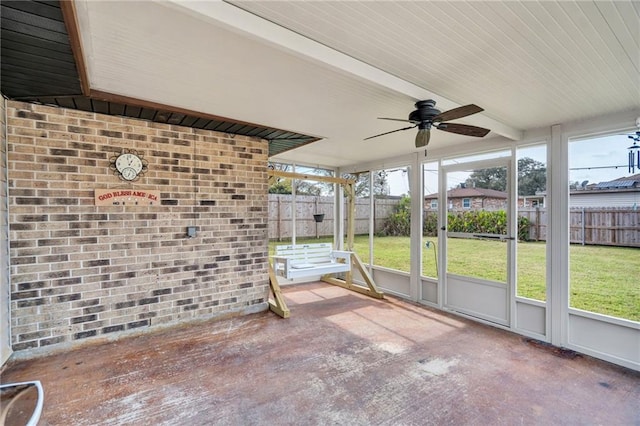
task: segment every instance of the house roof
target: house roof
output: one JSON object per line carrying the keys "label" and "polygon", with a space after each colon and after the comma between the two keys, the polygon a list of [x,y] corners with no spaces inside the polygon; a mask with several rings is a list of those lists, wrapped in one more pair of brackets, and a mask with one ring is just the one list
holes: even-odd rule
{"label": "house roof", "polygon": [[[417,100],[434,99],[442,111],[473,103],[486,109],[459,122],[492,129],[482,147],[499,147],[523,137],[525,131],[548,127],[554,124],[631,115],[630,126],[640,110],[640,63],[637,40],[640,9],[634,1],[458,2],[364,2],[235,1],[183,2],[179,0],[110,2],[77,0],[62,3],[63,30],[59,14],[48,9],[59,2],[2,2],[2,93],[10,97],[134,115],[194,126],[203,125],[202,118],[212,120],[203,126],[231,133],[271,131],[288,133],[289,146],[273,151],[274,160],[324,166],[340,166],[347,172],[351,166],[419,152],[413,145],[414,129],[364,141],[365,137],[403,127],[378,117],[406,119]],[[474,138],[435,130],[428,151],[442,154],[478,140]],[[23,44],[6,34],[32,26],[46,43],[33,45],[32,33]],[[70,38],[71,57],[64,42],[56,42],[66,30]]]}
{"label": "house roof", "polygon": [[614,180],[612,181],[627,181],[640,182],[640,173],[637,174],[625,177],[621,177]]}
{"label": "house roof", "polygon": [[638,185],[638,181],[630,180],[614,180],[616,181],[601,182],[596,185],[594,189],[612,188],[632,188]]}
{"label": "house roof", "polygon": [[587,191],[593,190],[612,189],[630,189],[640,187],[640,174],[630,176],[626,177],[622,177],[609,181],[599,183],[593,186],[588,187]]}
{"label": "house roof", "polygon": [[[455,188],[447,191],[447,199],[458,198],[490,198],[507,199],[507,193],[505,192],[490,189],[480,188]],[[438,193],[425,195],[425,199],[438,199]]]}

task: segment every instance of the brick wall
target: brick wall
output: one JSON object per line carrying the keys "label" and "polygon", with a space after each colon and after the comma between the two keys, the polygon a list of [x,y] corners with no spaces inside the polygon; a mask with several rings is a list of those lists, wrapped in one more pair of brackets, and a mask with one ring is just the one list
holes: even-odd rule
{"label": "brick wall", "polygon": [[[267,259],[267,143],[263,140],[137,120],[9,101],[7,107],[11,276],[12,342],[14,350],[22,350],[165,324],[228,314],[253,312],[266,309],[268,286]],[[156,190],[161,192],[161,204],[147,206],[94,206],[94,189]],[[148,161],[148,172],[135,183],[121,181],[109,168],[109,159],[124,148],[135,149]],[[190,239],[186,237],[186,226],[197,226],[197,236]]]}

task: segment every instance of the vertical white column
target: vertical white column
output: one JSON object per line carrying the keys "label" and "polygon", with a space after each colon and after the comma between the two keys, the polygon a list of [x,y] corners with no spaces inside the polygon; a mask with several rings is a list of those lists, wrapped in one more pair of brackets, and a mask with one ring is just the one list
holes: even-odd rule
{"label": "vertical white column", "polygon": [[[334,184],[334,192],[335,196],[334,203],[334,247],[338,250],[344,250],[344,186],[342,185]],[[336,176],[341,176],[342,174],[341,169],[336,169]]]}
{"label": "vertical white column", "polygon": [[552,344],[559,346],[566,344],[568,336],[569,264],[569,183],[568,140],[562,133],[562,125],[553,125],[551,129],[551,140],[547,152],[548,175],[547,184],[548,198],[549,202],[547,206],[549,219],[547,235],[547,332]]}
{"label": "vertical white column", "polygon": [[511,239],[507,240],[508,246],[507,258],[508,272],[507,282],[508,286],[507,290],[509,311],[508,313],[510,328],[514,329],[517,325],[516,322],[517,316],[516,307],[517,261],[518,227],[518,169],[517,152],[515,146],[511,150],[511,158],[507,170],[507,183],[508,199],[507,212],[509,225],[508,234]]}
{"label": "vertical white column", "polygon": [[375,215],[374,178],[374,172],[369,170],[369,198],[370,202],[369,221],[369,236],[368,240],[369,244],[369,257],[368,261],[369,267],[369,273],[373,276],[374,249],[373,239],[375,234]]}
{"label": "vertical white column", "polygon": [[447,176],[442,164],[442,160],[438,160],[439,185],[438,204],[438,229],[437,233],[438,237],[438,272],[437,303],[441,309],[446,303],[445,291],[446,287],[447,253],[447,228],[448,224],[447,189]]}
{"label": "vertical white column", "polygon": [[409,188],[411,199],[410,247],[410,295],[412,300],[418,301],[421,295],[421,281],[420,277],[422,272],[422,229],[424,204],[422,167],[419,154],[415,153],[410,169],[409,180]]}
{"label": "vertical white column", "polygon": [[[291,183],[292,189],[292,210],[291,215],[292,237],[292,245],[296,245],[296,214],[297,210],[296,201],[296,186],[297,180],[293,178]],[[295,173],[296,171],[296,167],[294,163],[292,166],[292,172]]]}

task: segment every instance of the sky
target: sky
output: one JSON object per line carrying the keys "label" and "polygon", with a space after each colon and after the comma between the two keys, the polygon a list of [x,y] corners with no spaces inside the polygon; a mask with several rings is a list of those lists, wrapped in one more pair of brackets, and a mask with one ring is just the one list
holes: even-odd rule
{"label": "sky", "polygon": [[636,166],[635,173],[629,172],[628,167],[628,147],[632,145],[633,141],[626,136],[622,135],[618,135],[586,140],[571,142],[569,146],[569,159],[570,171],[570,181],[575,181],[582,182],[587,180],[591,183],[598,183],[613,180],[625,176],[629,176],[640,172]]}
{"label": "sky", "polygon": [[[569,149],[570,182],[581,182],[596,183],[603,182],[634,174],[628,171],[628,148],[634,142],[625,135],[615,135],[585,140],[570,142]],[[409,193],[408,175],[400,169],[395,169],[389,175],[390,195],[400,195]],[[546,164],[546,150],[544,146],[522,148],[518,150],[518,158],[528,157]],[[428,170],[425,173],[425,194],[438,192],[437,183],[437,172]],[[450,176],[450,187],[465,180],[469,173],[460,172]],[[426,166],[426,169],[435,170],[436,166]],[[635,173],[640,173],[640,169],[636,167]]]}

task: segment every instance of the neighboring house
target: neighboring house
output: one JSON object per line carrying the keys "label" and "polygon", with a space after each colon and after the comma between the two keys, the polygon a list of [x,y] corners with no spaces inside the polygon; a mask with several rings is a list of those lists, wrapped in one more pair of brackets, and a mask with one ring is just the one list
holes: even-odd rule
{"label": "neighboring house", "polygon": [[[506,208],[507,193],[505,192],[480,188],[457,188],[449,191],[447,195],[449,206],[449,210],[498,210]],[[545,207],[545,193],[518,197],[518,208]],[[437,193],[425,195],[425,211],[436,211],[438,204]]]}
{"label": "neighboring house", "polygon": [[640,174],[636,174],[631,176],[619,178],[611,181],[590,185],[580,189],[572,189],[570,192],[570,208],[593,207],[640,207]]}
{"label": "neighboring house", "polygon": [[[506,208],[507,197],[507,193],[495,190],[480,188],[457,188],[447,191],[448,210],[500,210]],[[438,207],[438,193],[425,195],[425,211],[436,211]]]}
{"label": "neighboring house", "polygon": [[[586,185],[579,188],[574,188],[570,190],[570,208],[640,208],[640,173],[626,177],[622,177],[609,181]],[[534,196],[540,199],[539,205],[544,207],[546,199],[546,192],[542,192]],[[523,207],[520,201],[519,206]],[[535,207],[535,204],[530,206]]]}
{"label": "neighboring house", "polygon": [[536,193],[535,195],[521,196],[518,197],[518,208],[536,208],[534,207],[544,208],[546,199],[544,193]]}
{"label": "neighboring house", "polygon": [[[590,207],[601,208],[640,208],[640,173],[631,176],[621,177],[614,180],[589,185],[579,188],[570,190],[570,208]],[[447,191],[448,210],[497,210],[506,208],[507,193],[501,191],[479,188],[457,188]],[[540,207],[544,208],[546,204],[546,192],[540,192],[535,195],[518,197],[518,208]],[[425,211],[436,211],[438,207],[438,193],[425,195]]]}

